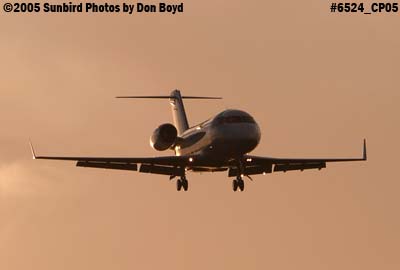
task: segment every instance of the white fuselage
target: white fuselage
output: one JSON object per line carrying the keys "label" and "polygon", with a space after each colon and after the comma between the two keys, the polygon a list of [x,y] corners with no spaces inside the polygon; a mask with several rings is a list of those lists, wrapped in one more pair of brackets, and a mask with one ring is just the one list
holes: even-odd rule
{"label": "white fuselage", "polygon": [[259,127],[252,117],[248,113],[237,110],[227,110],[202,123],[187,130],[181,135],[181,139],[174,148],[176,155],[180,156],[199,155],[205,158],[224,160],[228,160],[233,158],[237,158],[251,151],[258,145],[261,136]]}

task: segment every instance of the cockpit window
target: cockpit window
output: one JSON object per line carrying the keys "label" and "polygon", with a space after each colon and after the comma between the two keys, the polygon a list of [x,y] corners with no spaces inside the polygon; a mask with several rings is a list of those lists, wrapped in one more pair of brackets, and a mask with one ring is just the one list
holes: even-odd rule
{"label": "cockpit window", "polygon": [[242,115],[243,116],[233,116],[221,117],[217,119],[217,123],[220,124],[240,123],[255,123],[254,119],[250,116],[246,116]]}

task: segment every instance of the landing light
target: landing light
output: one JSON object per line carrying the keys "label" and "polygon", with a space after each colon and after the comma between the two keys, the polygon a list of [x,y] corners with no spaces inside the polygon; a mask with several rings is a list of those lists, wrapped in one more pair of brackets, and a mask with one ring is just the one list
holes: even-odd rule
{"label": "landing light", "polygon": [[195,130],[200,130],[202,128],[199,126],[195,128],[197,129]]}
{"label": "landing light", "polygon": [[189,159],[189,162],[193,162],[193,158],[191,156]]}
{"label": "landing light", "polygon": [[263,175],[266,175],[266,172],[263,172]]}
{"label": "landing light", "polygon": [[246,160],[247,162],[251,162],[253,160],[251,158],[247,158]]}

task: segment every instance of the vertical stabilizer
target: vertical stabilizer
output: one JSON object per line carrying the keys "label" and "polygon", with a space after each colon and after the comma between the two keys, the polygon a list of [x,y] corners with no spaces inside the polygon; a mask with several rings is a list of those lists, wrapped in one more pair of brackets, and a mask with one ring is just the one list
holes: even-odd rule
{"label": "vertical stabilizer", "polygon": [[189,126],[183,103],[182,97],[179,90],[175,90],[171,92],[170,97],[170,102],[172,110],[173,120],[174,124],[177,129],[178,133],[178,135],[180,135],[186,130],[190,127]]}

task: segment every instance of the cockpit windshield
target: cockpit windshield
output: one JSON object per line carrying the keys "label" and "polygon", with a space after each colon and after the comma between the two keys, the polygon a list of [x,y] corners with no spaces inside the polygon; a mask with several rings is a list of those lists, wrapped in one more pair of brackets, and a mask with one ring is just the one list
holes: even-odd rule
{"label": "cockpit windshield", "polygon": [[217,118],[217,123],[219,124],[223,124],[240,123],[255,123],[254,119],[250,116],[242,115],[238,115],[234,116],[229,116],[221,117]]}

